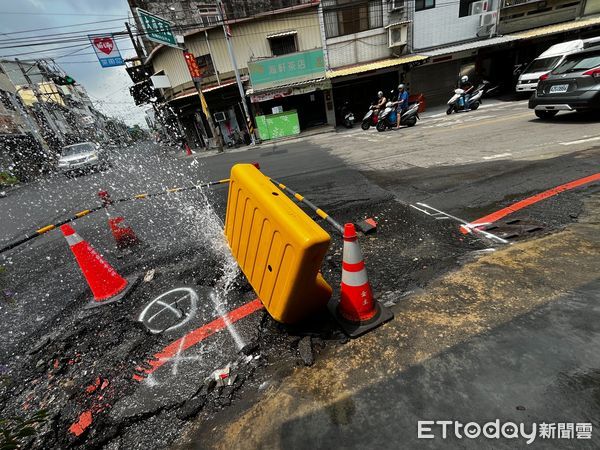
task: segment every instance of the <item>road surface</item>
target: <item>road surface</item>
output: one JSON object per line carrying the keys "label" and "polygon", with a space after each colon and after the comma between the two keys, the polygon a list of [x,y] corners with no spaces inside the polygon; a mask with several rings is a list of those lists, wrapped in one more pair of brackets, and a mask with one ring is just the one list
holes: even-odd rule
{"label": "road surface", "polygon": [[[0,354],[3,376],[0,393],[4,409],[26,414],[45,407],[53,414],[46,433],[39,437],[38,447],[78,445],[118,448],[290,447],[299,448],[339,445],[350,448],[410,442],[417,446],[417,420],[503,421],[598,423],[597,345],[600,338],[594,301],[598,294],[598,183],[590,183],[529,205],[509,216],[523,225],[507,245],[461,231],[458,227],[537,193],[600,172],[600,125],[594,118],[568,113],[546,123],[535,118],[524,102],[495,102],[471,113],[424,116],[415,128],[387,132],[347,130],[209,156],[173,154],[149,143],[122,150],[113,170],[69,179],[57,176],[10,192],[2,201],[3,221],[0,237],[2,246],[25,233],[97,204],[96,191],[107,188],[115,199],[226,178],[236,162],[259,162],[263,172],[298,191],[343,223],[374,216],[379,224],[378,234],[360,239],[370,278],[379,299],[392,307],[397,319],[364,337],[349,343],[326,314],[296,327],[281,327],[266,315],[229,255],[222,236],[227,187],[189,191],[120,203],[112,213],[123,215],[143,243],[129,252],[116,249],[103,210],[76,221],[73,226],[123,275],[143,275],[154,269],[154,277],[141,283],[124,303],[84,311],[91,297],[62,235],[57,229],[1,256],[3,297],[0,307]],[[333,287],[340,285],[341,239],[330,229],[334,241],[321,271]],[[205,326],[229,311],[236,311],[238,321],[205,337]],[[216,388],[205,378],[229,365],[231,385]],[[306,368],[299,351],[308,341],[317,364]],[[599,444],[596,429],[590,442],[573,438],[569,445]],[[456,443],[482,447],[482,439]],[[427,440],[427,445],[442,446],[442,439]],[[434,207],[441,215],[427,215]]]}

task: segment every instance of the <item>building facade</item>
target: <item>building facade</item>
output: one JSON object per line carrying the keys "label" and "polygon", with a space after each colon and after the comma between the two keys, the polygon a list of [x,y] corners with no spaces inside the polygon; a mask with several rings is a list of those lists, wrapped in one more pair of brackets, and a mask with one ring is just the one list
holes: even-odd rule
{"label": "building facade", "polygon": [[[243,84],[244,98],[240,96],[230,55],[222,26],[207,27],[185,34],[185,47],[194,54],[203,71],[202,90],[216,125],[225,143],[230,146],[238,143],[241,136],[247,137],[248,132],[241,102],[246,101],[254,116],[272,115],[274,111],[287,112],[296,110],[300,129],[334,122],[330,85],[326,79],[318,12],[318,1],[310,1],[240,19],[227,19],[231,45]],[[145,63],[152,65],[153,74],[167,75],[172,87],[159,90],[164,104],[174,110],[189,144],[200,148],[207,145],[206,138],[210,133],[207,119],[202,111],[201,104],[181,51],[173,47],[158,46],[150,54]],[[261,68],[276,71],[276,80],[270,83],[253,85],[251,78],[256,79]],[[254,67],[254,74],[250,73],[249,67]]]}
{"label": "building facade", "polygon": [[[240,96],[221,23],[196,29],[185,34],[185,45],[196,57],[203,70],[202,89],[220,134],[229,145],[238,134],[247,132],[241,106],[243,100],[250,104],[254,123],[264,122],[259,117],[297,110],[300,130],[318,125],[339,123],[339,108],[346,103],[359,119],[367,110],[380,91],[392,99],[399,83],[404,83],[412,94],[424,96],[427,105],[442,104],[449,98],[460,76],[467,75],[478,81],[486,78],[505,92],[514,90],[515,67],[531,60],[553,43],[597,34],[600,26],[600,0],[478,0],[246,0],[224,2],[226,25],[243,84],[244,95]],[[160,119],[161,113],[186,134],[189,142],[204,146],[209,135],[207,118],[202,114],[199,98],[179,49],[156,45],[146,59],[154,74],[168,75],[170,87],[160,89],[161,105],[154,116]]]}

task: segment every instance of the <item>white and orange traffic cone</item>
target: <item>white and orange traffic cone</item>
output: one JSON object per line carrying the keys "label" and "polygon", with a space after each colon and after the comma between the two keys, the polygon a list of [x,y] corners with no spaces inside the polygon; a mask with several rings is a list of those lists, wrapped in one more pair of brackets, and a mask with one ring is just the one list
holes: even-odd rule
{"label": "white and orange traffic cone", "polygon": [[99,191],[98,195],[102,201],[108,218],[108,223],[118,248],[121,249],[125,249],[136,245],[140,242],[136,234],[130,226],[125,221],[124,217],[119,214],[117,215],[112,212],[116,211],[109,193],[106,191]]}
{"label": "white and orange traffic cone", "polygon": [[393,318],[393,314],[389,309],[384,307],[374,300],[372,290],[368,279],[365,265],[360,247],[358,243],[357,236],[354,224],[346,223],[344,229],[344,236],[341,291],[340,301],[337,307],[336,318],[342,327],[345,333],[352,337],[357,337]]}
{"label": "white and orange traffic cone", "polygon": [[59,227],[65,237],[85,279],[92,292],[94,299],[87,307],[99,306],[120,300],[127,295],[137,282],[138,277],[128,277],[127,279],[120,276],[108,262],[87,242],[80,237],[70,225],[66,224]]}

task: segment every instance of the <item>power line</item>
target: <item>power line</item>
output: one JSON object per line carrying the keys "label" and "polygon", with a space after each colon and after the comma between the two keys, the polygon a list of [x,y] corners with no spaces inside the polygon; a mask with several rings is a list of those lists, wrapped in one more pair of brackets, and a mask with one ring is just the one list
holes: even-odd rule
{"label": "power line", "polygon": [[71,13],[48,13],[24,12],[4,11],[0,11],[0,14],[17,15],[39,15],[50,16],[48,15],[57,16],[75,16],[96,17],[111,17],[120,16],[120,14],[93,14]]}
{"label": "power line", "polygon": [[1,33],[4,35],[11,35],[18,34],[29,33],[54,29],[61,29],[81,26],[101,23],[112,22],[124,20],[129,19],[126,17],[121,17],[117,19],[112,19],[100,21],[87,22],[83,23],[68,25],[57,26],[53,27],[41,28],[26,30],[17,31],[5,33]]}
{"label": "power line", "polygon": [[67,38],[71,37],[75,37],[84,33],[93,33],[104,32],[108,33],[113,31],[116,29],[112,28],[98,28],[83,30],[66,32],[62,33],[48,34],[24,37],[21,38],[7,39],[0,40],[0,45],[5,44],[14,44],[12,43],[24,44],[47,41],[52,38],[59,37],[59,39]]}

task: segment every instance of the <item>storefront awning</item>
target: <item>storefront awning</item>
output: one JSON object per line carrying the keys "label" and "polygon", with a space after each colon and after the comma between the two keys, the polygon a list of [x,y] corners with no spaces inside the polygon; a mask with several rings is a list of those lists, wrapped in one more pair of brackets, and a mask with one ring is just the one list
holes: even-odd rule
{"label": "storefront awning", "polygon": [[600,16],[597,16],[584,19],[567,22],[533,29],[523,32],[515,33],[510,36],[516,36],[518,40],[529,39],[554,34],[576,30],[590,26],[600,25]]}
{"label": "storefront awning", "polygon": [[248,89],[246,93],[250,96],[252,104],[273,99],[296,95],[300,95],[320,90],[331,89],[331,83],[327,78],[323,77],[317,79],[299,82],[291,83],[274,88],[262,89],[260,90]]}
{"label": "storefront awning", "polygon": [[[203,93],[208,93],[216,90],[234,85],[237,83],[236,80],[228,80],[228,81],[215,85],[204,88],[202,90]],[[169,101],[179,100],[198,95],[195,89],[187,90],[182,92],[173,97]],[[243,83],[248,81],[250,78],[247,75],[239,77]]]}
{"label": "storefront awning", "polygon": [[458,53],[465,51],[474,50],[485,47],[506,44],[518,40],[517,38],[509,35],[505,36],[499,36],[487,39],[484,39],[446,47],[436,49],[424,52],[430,57],[434,57]]}
{"label": "storefront awning", "polygon": [[576,20],[559,24],[540,27],[525,31],[491,38],[474,41],[452,46],[444,47],[428,51],[422,52],[430,57],[455,54],[460,52],[509,43],[519,41],[576,30],[590,26],[600,25],[600,16],[580,20]]}
{"label": "storefront awning", "polygon": [[391,58],[374,62],[338,68],[327,71],[327,78],[334,78],[366,72],[399,66],[408,63],[426,60],[429,57],[425,55],[409,55],[397,58]]}

